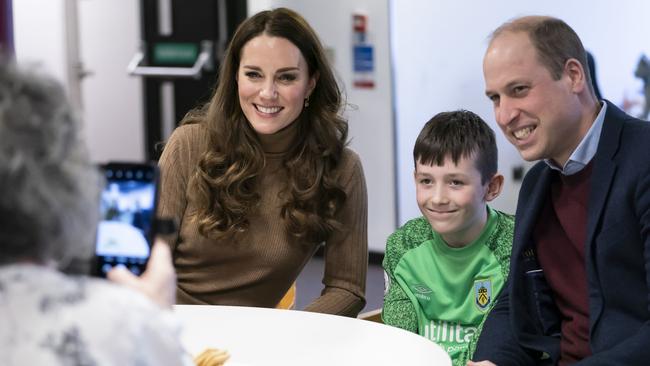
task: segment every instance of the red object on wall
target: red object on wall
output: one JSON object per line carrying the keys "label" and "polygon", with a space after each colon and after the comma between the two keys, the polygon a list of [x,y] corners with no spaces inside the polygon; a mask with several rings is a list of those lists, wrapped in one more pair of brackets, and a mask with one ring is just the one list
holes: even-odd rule
{"label": "red object on wall", "polygon": [[374,80],[355,80],[353,83],[354,87],[364,89],[371,89],[375,87],[375,85]]}
{"label": "red object on wall", "polygon": [[353,17],[353,31],[355,32],[362,33],[366,33],[367,27],[367,16],[366,16],[362,14],[354,14]]}

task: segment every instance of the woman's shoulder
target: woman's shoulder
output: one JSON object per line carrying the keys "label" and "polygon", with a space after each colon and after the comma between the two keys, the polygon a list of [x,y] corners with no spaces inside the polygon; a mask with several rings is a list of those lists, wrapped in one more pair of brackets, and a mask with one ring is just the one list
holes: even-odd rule
{"label": "woman's shoulder", "polygon": [[356,151],[349,147],[344,147],[341,156],[341,162],[340,166],[343,168],[348,168],[361,167],[361,161],[360,157]]}
{"label": "woman's shoulder", "polygon": [[193,162],[198,159],[205,150],[209,140],[208,131],[202,124],[186,124],[178,127],[174,130],[164,146],[161,157],[161,163],[166,164],[188,164],[193,165]]}
{"label": "woman's shoulder", "polygon": [[342,152],[336,172],[337,181],[343,186],[351,186],[365,185],[365,177],[361,160],[357,152],[348,147],[345,147]]}
{"label": "woman's shoulder", "polygon": [[177,127],[170,136],[166,145],[179,145],[182,147],[189,149],[196,148],[205,144],[208,139],[208,130],[203,124],[195,123],[193,124],[187,124]]}

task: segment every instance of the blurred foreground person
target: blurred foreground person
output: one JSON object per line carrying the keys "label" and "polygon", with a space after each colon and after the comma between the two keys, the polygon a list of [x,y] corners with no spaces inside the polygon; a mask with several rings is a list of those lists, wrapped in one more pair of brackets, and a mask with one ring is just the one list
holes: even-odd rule
{"label": "blurred foreground person", "polygon": [[101,184],[99,172],[90,162],[84,145],[80,139],[79,126],[61,87],[50,78],[22,71],[10,62],[0,61],[0,365],[191,365],[192,361],[183,351],[178,338],[178,328],[170,312],[175,284],[175,275],[168,246],[160,242],[154,246],[147,270],[140,279],[120,268],[109,273],[109,278],[128,286],[119,286],[100,279],[68,275],[58,271],[74,260],[87,260],[92,256]]}

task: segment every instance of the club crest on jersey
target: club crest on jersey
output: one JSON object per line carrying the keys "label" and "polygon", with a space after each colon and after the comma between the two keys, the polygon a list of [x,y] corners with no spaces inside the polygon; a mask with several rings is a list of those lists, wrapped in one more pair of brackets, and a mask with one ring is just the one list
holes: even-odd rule
{"label": "club crest on jersey", "polygon": [[480,279],[474,281],[474,288],[475,304],[479,310],[483,312],[487,310],[491,302],[492,298],[492,285],[490,279]]}

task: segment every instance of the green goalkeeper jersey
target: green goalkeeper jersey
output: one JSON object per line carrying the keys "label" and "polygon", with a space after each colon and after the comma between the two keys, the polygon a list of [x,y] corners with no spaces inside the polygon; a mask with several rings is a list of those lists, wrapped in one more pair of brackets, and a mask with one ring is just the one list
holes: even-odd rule
{"label": "green goalkeeper jersey", "polygon": [[450,248],[438,234],[434,232],[426,219],[421,217],[408,222],[389,237],[383,264],[386,273],[386,286],[382,316],[384,323],[415,332],[435,342],[445,349],[452,359],[454,365],[465,365],[472,355],[486,315],[494,305],[496,297],[502,289],[508,274],[514,227],[513,216],[488,208],[488,220],[479,237],[472,243],[462,248]]}

